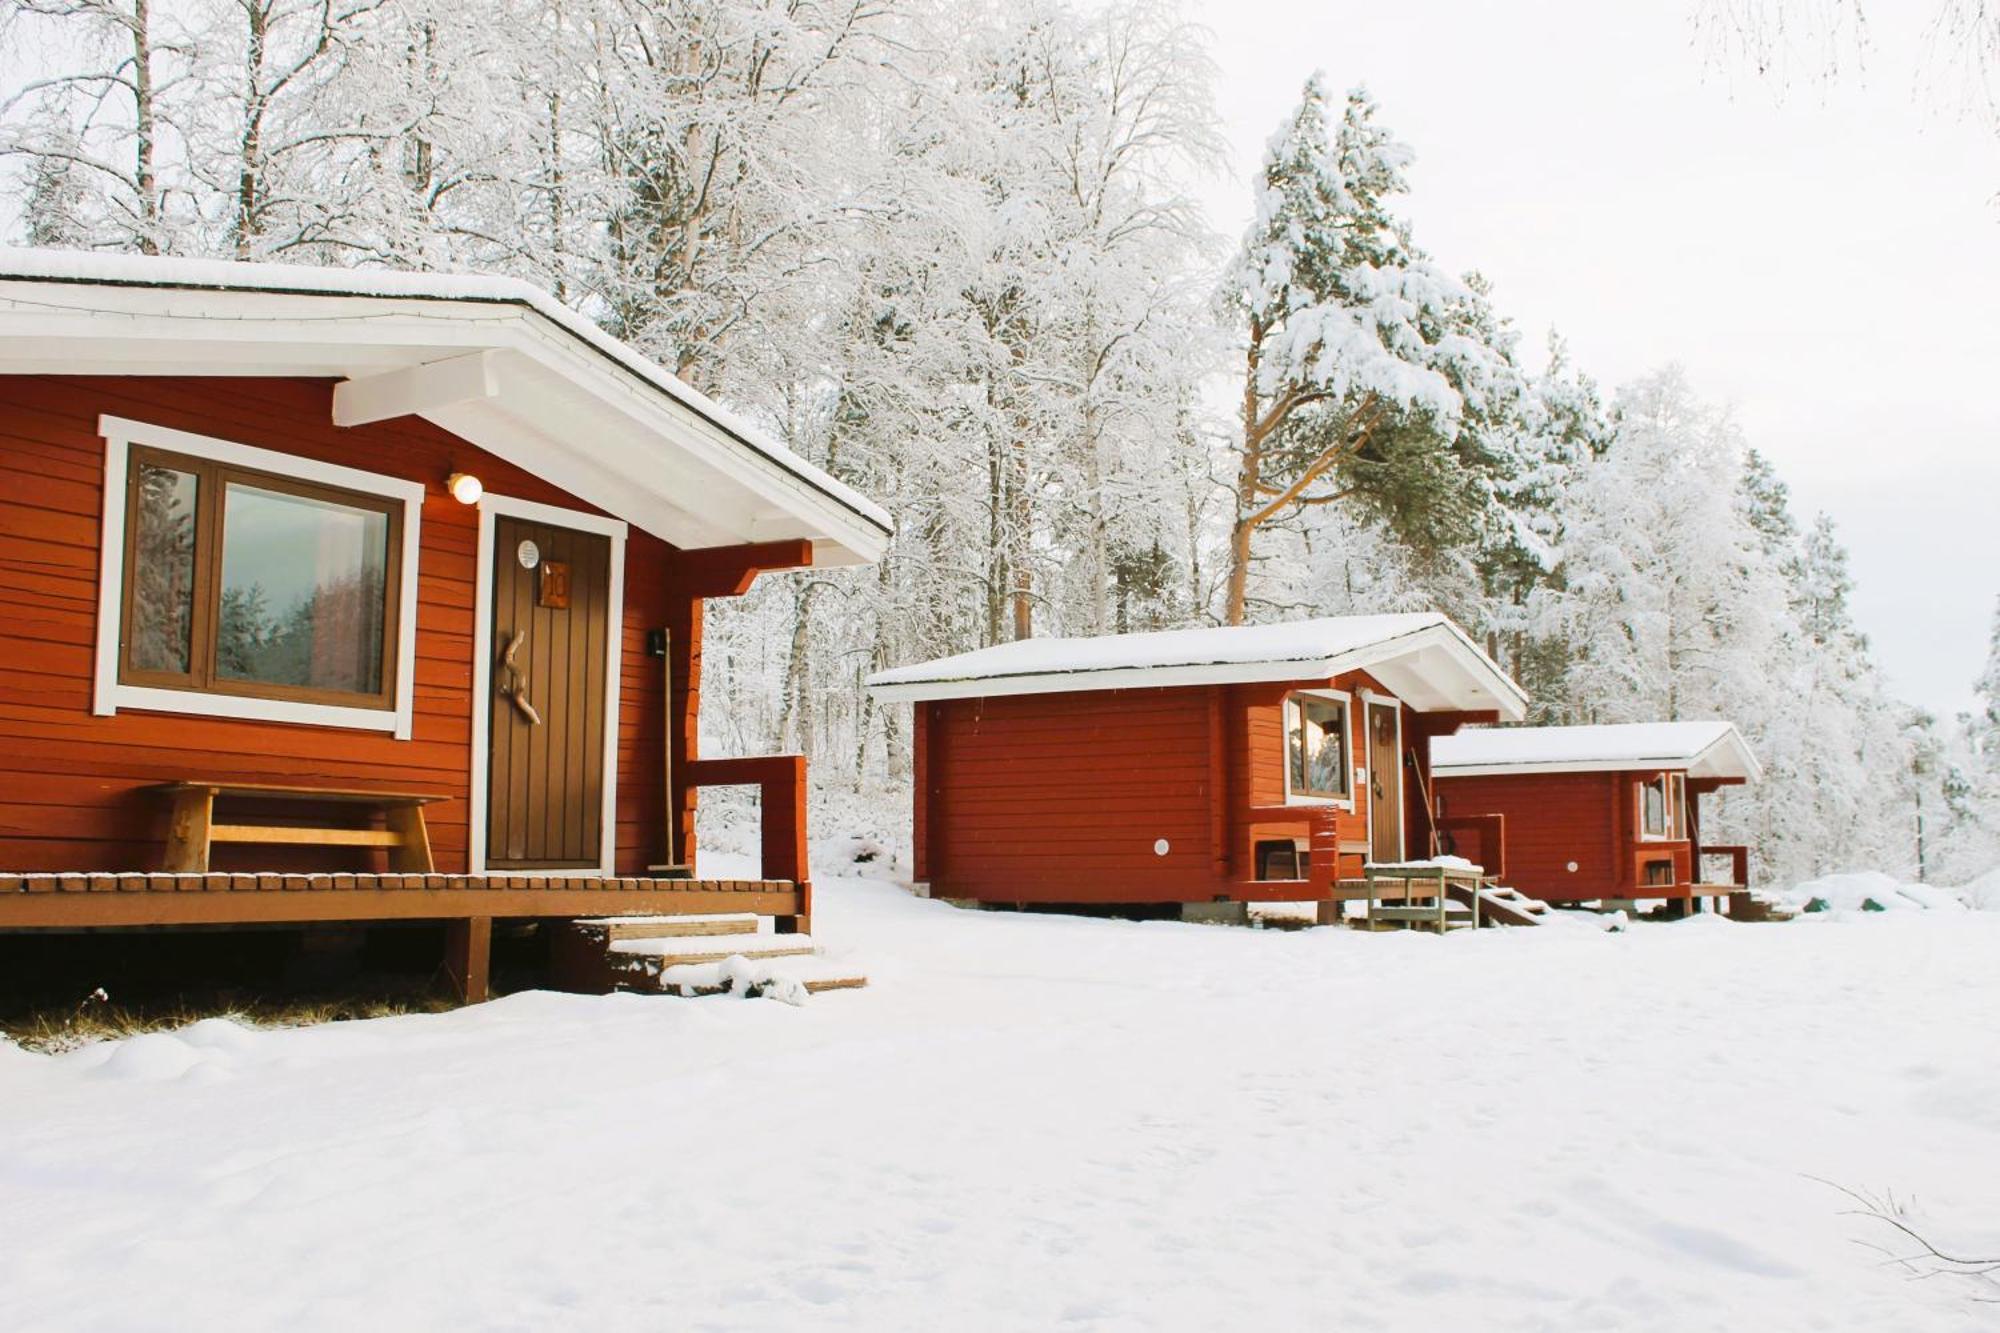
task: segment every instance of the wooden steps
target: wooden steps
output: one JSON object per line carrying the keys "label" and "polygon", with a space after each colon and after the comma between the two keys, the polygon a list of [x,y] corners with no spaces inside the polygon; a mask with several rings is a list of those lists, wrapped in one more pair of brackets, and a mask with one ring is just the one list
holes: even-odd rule
{"label": "wooden steps", "polygon": [[718,961],[735,955],[750,958],[804,957],[816,955],[816,948],[808,935],[751,934],[630,937],[609,942],[608,952],[617,958],[642,958],[655,961],[662,967],[679,964]]}
{"label": "wooden steps", "polygon": [[577,923],[591,927],[602,927],[605,939],[612,942],[635,939],[704,936],[748,935],[757,933],[761,918],[751,913],[724,913],[678,916],[638,916],[599,918]]}
{"label": "wooden steps", "polygon": [[1478,891],[1481,924],[1500,924],[1516,926],[1539,926],[1547,920],[1551,909],[1545,901],[1532,897],[1512,888],[1497,886],[1485,886]]}
{"label": "wooden steps", "polygon": [[1774,897],[1756,891],[1736,890],[1727,894],[1729,920],[1743,923],[1783,922],[1793,920],[1800,914],[1797,908]]}
{"label": "wooden steps", "polygon": [[842,989],[855,989],[867,986],[867,977],[855,970],[814,957],[795,957],[753,962],[733,977],[724,963],[682,963],[663,968],[655,980],[657,989],[668,994],[700,996],[727,993],[738,979],[761,992],[795,986],[810,994]]}
{"label": "wooden steps", "polygon": [[809,993],[866,986],[868,978],[858,970],[823,959],[809,934],[783,934],[764,928],[764,918],[749,914],[730,913],[682,916],[637,916],[575,920],[560,928],[551,943],[551,971],[557,988],[592,993],[623,990],[691,996],[736,992],[798,1001]]}

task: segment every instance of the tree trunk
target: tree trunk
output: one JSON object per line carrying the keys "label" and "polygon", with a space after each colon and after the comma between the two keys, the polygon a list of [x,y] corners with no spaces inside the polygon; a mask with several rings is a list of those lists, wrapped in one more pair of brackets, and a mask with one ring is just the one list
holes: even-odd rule
{"label": "tree trunk", "polygon": [[246,30],[244,110],[239,152],[236,214],[233,227],[235,255],[240,261],[252,258],[252,241],[258,230],[262,191],[261,172],[262,122],[266,105],[261,78],[266,52],[268,11],[259,3],[245,5]]}
{"label": "tree trunk", "polygon": [[1241,409],[1243,438],[1230,541],[1225,620],[1228,625],[1243,625],[1247,612],[1247,591],[1258,490],[1261,474],[1262,441],[1257,432],[1261,406],[1257,386],[1262,330],[1253,322],[1246,358],[1245,382]]}
{"label": "tree trunk", "polygon": [[137,247],[145,254],[160,254],[160,207],[154,158],[157,131],[150,49],[150,0],[132,0],[133,84],[135,103],[134,147],[135,183],[141,232]]}

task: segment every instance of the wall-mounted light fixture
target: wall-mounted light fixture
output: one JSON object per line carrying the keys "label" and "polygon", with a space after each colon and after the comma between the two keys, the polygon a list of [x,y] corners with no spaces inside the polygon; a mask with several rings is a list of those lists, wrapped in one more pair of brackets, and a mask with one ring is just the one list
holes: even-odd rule
{"label": "wall-mounted light fixture", "polygon": [[483,495],[483,484],[478,477],[470,473],[454,472],[447,478],[447,487],[453,498],[463,504],[469,505],[476,504]]}

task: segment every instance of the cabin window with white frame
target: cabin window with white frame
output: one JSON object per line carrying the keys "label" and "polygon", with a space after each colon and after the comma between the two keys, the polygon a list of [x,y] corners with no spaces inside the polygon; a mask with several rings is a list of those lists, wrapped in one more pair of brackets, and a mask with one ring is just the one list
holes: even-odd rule
{"label": "cabin window with white frame", "polygon": [[149,448],[134,448],[128,466],[119,680],[130,685],[384,709],[393,706],[403,506],[395,500]]}
{"label": "cabin window with white frame", "polygon": [[1684,800],[1684,786],[1680,775],[1663,774],[1640,784],[1639,790],[1641,833],[1646,838],[1670,840],[1682,837],[1681,805]]}
{"label": "cabin window with white frame", "polygon": [[1349,777],[1348,708],[1345,700],[1297,693],[1286,698],[1284,710],[1289,795],[1344,800],[1352,794]]}

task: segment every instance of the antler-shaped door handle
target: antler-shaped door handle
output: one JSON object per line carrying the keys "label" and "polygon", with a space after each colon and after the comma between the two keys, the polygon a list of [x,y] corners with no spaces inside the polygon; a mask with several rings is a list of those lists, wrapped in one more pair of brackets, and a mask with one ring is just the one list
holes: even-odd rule
{"label": "antler-shaped door handle", "polygon": [[527,698],[528,676],[516,663],[517,653],[526,640],[526,630],[516,630],[510,636],[501,656],[500,666],[510,678],[499,685],[498,692],[511,703],[519,715],[530,725],[539,726],[542,722],[540,715]]}

